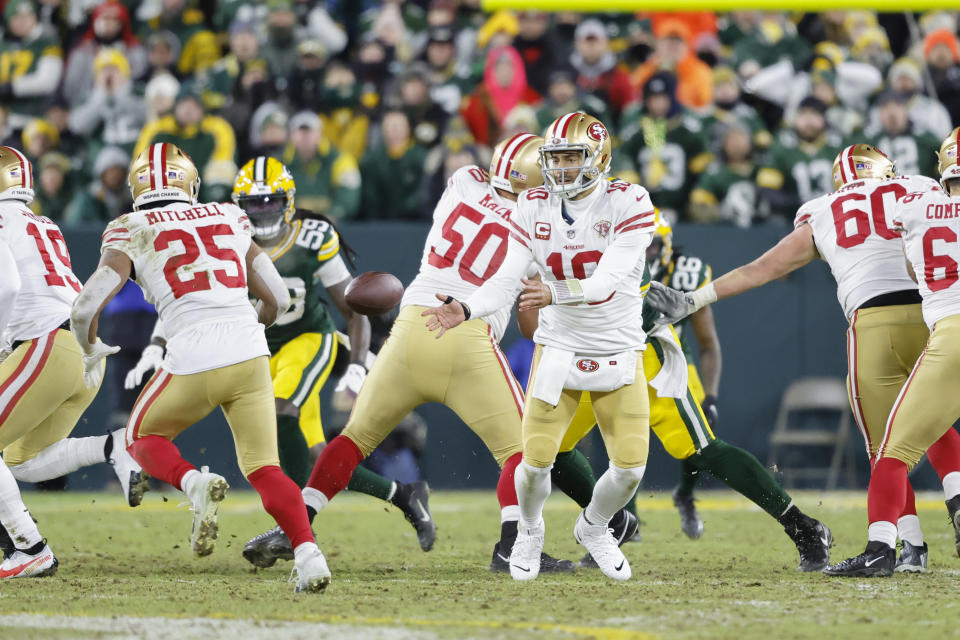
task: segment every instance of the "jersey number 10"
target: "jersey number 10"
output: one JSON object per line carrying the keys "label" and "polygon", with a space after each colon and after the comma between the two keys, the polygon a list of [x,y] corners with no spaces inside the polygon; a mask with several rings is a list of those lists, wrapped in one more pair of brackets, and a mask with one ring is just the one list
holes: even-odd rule
{"label": "jersey number 10", "polygon": [[[158,252],[166,250],[172,242],[181,242],[184,252],[170,257],[164,265],[164,276],[171,288],[175,299],[179,298],[188,293],[212,289],[207,270],[196,270],[189,280],[181,280],[177,273],[179,268],[193,264],[200,257],[201,252],[194,234],[185,229],[168,229],[158,234],[154,241],[154,249]],[[225,269],[214,270],[213,275],[218,282],[228,288],[244,288],[246,284],[243,266],[236,252],[232,249],[218,247],[215,240],[217,236],[234,235],[232,229],[227,224],[216,224],[194,228],[201,241],[205,251],[210,257],[235,264],[237,271],[236,275],[229,275]]]}

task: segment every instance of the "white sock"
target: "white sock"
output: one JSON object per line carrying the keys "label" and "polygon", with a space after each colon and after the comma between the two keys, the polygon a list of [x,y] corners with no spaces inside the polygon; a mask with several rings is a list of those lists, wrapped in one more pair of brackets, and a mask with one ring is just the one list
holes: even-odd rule
{"label": "white sock", "polygon": [[544,505],[551,492],[551,470],[552,466],[544,468],[535,467],[521,460],[515,471],[515,487],[518,497],[520,517],[520,525],[530,529],[537,529],[543,526],[542,513]]}
{"label": "white sock", "polygon": [[104,462],[104,448],[107,436],[95,436],[97,437],[68,438],[58,441],[39,452],[34,458],[18,465],[10,465],[10,470],[18,481],[31,482],[40,482],[56,478],[84,467]]}
{"label": "white sock", "polygon": [[324,509],[329,502],[329,498],[319,490],[311,487],[306,487],[302,489],[302,494],[304,502],[307,506],[318,512]]}
{"label": "white sock", "polygon": [[645,466],[636,467],[627,469],[620,468],[610,463],[608,470],[599,478],[594,488],[592,499],[585,509],[584,514],[589,524],[606,526],[614,515],[628,503],[635,493],[644,474]]}
{"label": "white sock", "polygon": [[960,494],[960,472],[955,471],[949,473],[943,478],[942,483],[944,491],[945,499],[948,500]]}
{"label": "white sock", "polygon": [[519,505],[509,505],[501,509],[501,523],[512,521],[517,521],[521,518],[521,513]]}
{"label": "white sock", "polygon": [[190,491],[193,485],[201,477],[201,472],[196,469],[192,469],[184,473],[180,480],[181,491],[189,496]]}
{"label": "white sock", "polygon": [[892,548],[896,546],[897,531],[897,527],[894,523],[886,521],[877,521],[869,525],[868,532],[868,541],[877,541],[885,544]]}
{"label": "white sock", "polygon": [[303,542],[294,549],[295,563],[300,563],[319,549],[315,542]]}
{"label": "white sock", "polygon": [[26,549],[40,542],[42,538],[32,518],[28,512],[22,500],[16,480],[6,464],[0,458],[0,523],[6,530],[17,549]]}
{"label": "white sock", "polygon": [[897,528],[898,537],[902,540],[908,542],[912,545],[918,547],[923,545],[923,536],[918,515],[906,515],[898,519]]}

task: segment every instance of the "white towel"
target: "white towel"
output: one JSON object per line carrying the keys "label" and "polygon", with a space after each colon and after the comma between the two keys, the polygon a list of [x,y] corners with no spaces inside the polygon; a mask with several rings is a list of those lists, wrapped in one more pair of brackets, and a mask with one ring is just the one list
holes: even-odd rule
{"label": "white towel", "polygon": [[611,355],[586,355],[552,347],[542,347],[531,393],[535,397],[553,406],[557,405],[563,389],[590,391],[612,391],[635,382],[638,352],[628,351]]}
{"label": "white towel", "polygon": [[541,400],[552,406],[557,405],[566,381],[569,369],[575,357],[575,352],[547,346],[543,346],[540,355],[534,378],[533,387],[531,391],[533,397]]}
{"label": "white towel", "polygon": [[659,397],[681,398],[685,396],[688,384],[688,377],[687,360],[677,337],[670,325],[661,325],[649,334],[649,338],[657,340],[664,350],[664,361],[659,372],[649,383],[658,393]]}

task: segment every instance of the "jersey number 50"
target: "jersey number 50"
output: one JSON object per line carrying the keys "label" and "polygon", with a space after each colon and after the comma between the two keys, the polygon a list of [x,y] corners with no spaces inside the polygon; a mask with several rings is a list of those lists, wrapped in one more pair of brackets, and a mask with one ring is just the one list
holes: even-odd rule
{"label": "jersey number 50", "polygon": [[[193,264],[200,257],[201,252],[194,234],[185,229],[168,229],[158,234],[154,241],[154,249],[158,252],[166,250],[172,242],[181,242],[184,252],[170,257],[164,265],[164,276],[171,288],[175,299],[192,292],[212,289],[207,270],[195,271],[189,280],[181,280],[177,273],[178,269]],[[234,235],[232,229],[227,224],[216,224],[194,228],[199,237],[207,254],[211,257],[227,262],[234,262],[238,273],[231,275],[224,269],[213,270],[213,275],[218,282],[228,288],[244,288],[246,284],[243,266],[236,252],[232,249],[218,247],[215,240],[216,236]]]}
{"label": "jersey number 50", "polygon": [[[428,258],[429,264],[439,269],[451,268],[456,262],[465,244],[464,234],[475,236],[459,261],[458,272],[463,280],[476,286],[480,286],[495,273],[506,257],[509,233],[506,227],[495,222],[483,223],[484,215],[461,202],[451,213],[442,227],[442,236],[449,244],[445,251],[436,246],[431,246]],[[489,255],[487,267],[480,276],[473,271],[474,264],[481,254]],[[495,245],[488,249],[491,238],[495,238]],[[472,228],[476,225],[481,225],[477,231]]]}

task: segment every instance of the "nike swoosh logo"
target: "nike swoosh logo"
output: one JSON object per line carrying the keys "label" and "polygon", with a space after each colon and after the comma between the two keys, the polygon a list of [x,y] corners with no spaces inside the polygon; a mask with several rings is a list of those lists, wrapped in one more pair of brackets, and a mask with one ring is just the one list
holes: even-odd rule
{"label": "nike swoosh logo", "polygon": [[617,566],[615,567],[615,571],[620,571],[623,567],[625,563],[625,561],[621,561],[621,563]]}
{"label": "nike swoosh logo", "polygon": [[422,522],[428,522],[431,520],[430,516],[424,507],[419,499],[416,499],[416,504],[421,513],[421,517],[418,519]]}
{"label": "nike swoosh logo", "polygon": [[9,570],[0,569],[0,578],[5,578],[13,576],[26,571],[34,565],[43,563],[52,556],[48,555],[33,559]]}
{"label": "nike swoosh logo", "polygon": [[509,563],[509,557],[505,557],[501,554],[498,552],[496,553],[497,557],[499,558],[503,561]]}
{"label": "nike swoosh logo", "polygon": [[825,536],[821,536],[821,541],[824,546],[829,546],[830,540],[829,538]]}
{"label": "nike swoosh logo", "polygon": [[525,572],[529,572],[532,570],[528,568],[527,568],[514,564],[512,566]]}
{"label": "nike swoosh logo", "polygon": [[883,559],[882,555],[881,557],[877,557],[869,561],[866,561],[865,564],[866,568],[871,566],[877,562]]}

